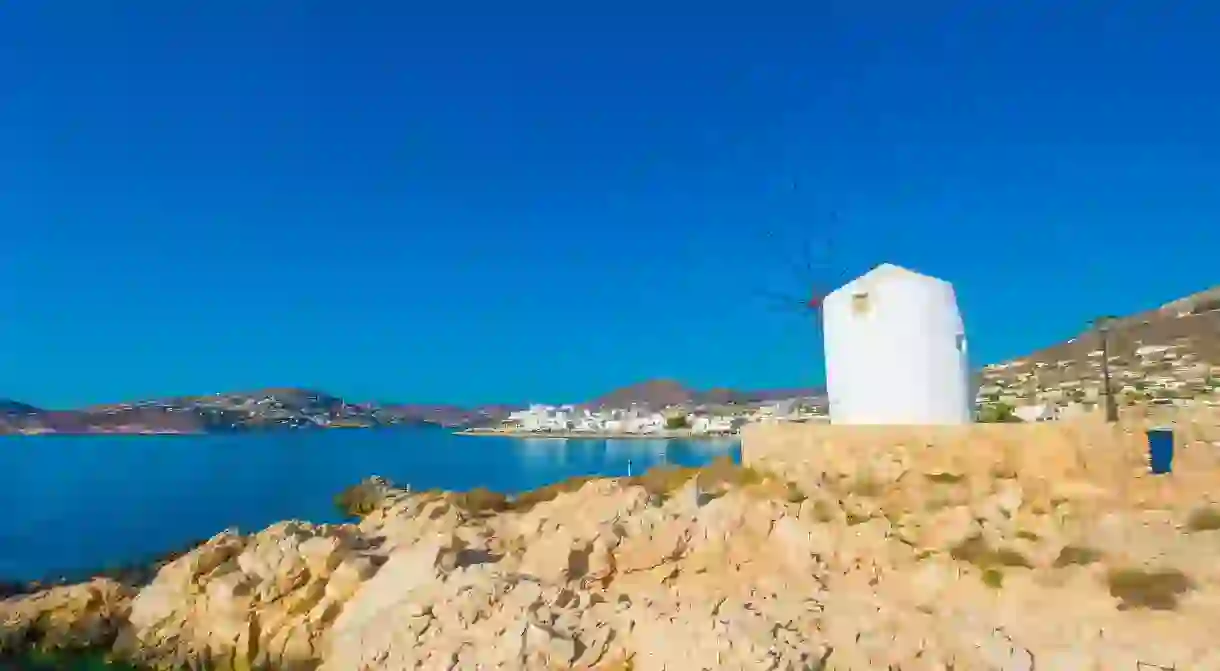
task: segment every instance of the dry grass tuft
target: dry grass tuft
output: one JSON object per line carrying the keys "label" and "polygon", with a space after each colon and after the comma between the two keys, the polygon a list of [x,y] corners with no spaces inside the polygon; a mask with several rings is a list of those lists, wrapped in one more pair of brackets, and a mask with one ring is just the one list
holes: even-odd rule
{"label": "dry grass tuft", "polygon": [[511,504],[507,496],[501,493],[493,491],[480,487],[468,491],[454,494],[453,499],[454,505],[469,513],[478,514],[492,514],[508,510]]}
{"label": "dry grass tuft", "polygon": [[961,542],[950,550],[950,555],[953,559],[974,565],[982,569],[1010,567],[1032,568],[1030,561],[1020,553],[1007,549],[993,549],[981,537],[974,537]]}
{"label": "dry grass tuft", "polygon": [[739,465],[726,455],[715,459],[704,468],[690,468],[664,465],[655,467],[625,482],[626,486],[641,486],[651,495],[665,498],[695,479],[700,490],[707,493],[719,493],[732,488],[753,489],[755,494],[790,501],[801,501],[803,497],[795,486],[750,467]]}
{"label": "dry grass tuft", "polygon": [[1120,599],[1120,609],[1144,608],[1156,610],[1175,610],[1179,597],[1193,588],[1193,582],[1185,574],[1175,569],[1150,570],[1132,569],[1118,569],[1109,571],[1107,578],[1110,594]]}
{"label": "dry grass tuft", "polygon": [[884,493],[884,487],[877,479],[870,474],[860,474],[846,484],[846,491],[857,496],[873,498],[880,496]]}
{"label": "dry grass tuft", "polygon": [[1208,506],[1195,508],[1189,515],[1185,525],[1188,532],[1199,532],[1220,530],[1220,510],[1214,507]]}
{"label": "dry grass tuft", "polygon": [[1003,569],[1013,567],[1032,568],[1031,562],[1018,552],[1006,549],[993,549],[982,538],[974,537],[961,542],[950,550],[950,555],[953,559],[972,564],[981,570],[981,578],[986,586],[997,589],[1002,587],[1004,578]]}
{"label": "dry grass tuft", "polygon": [[729,456],[719,456],[698,472],[698,483],[701,489],[706,490],[728,487],[743,487],[760,484],[765,480],[765,476],[754,468],[737,464]]}
{"label": "dry grass tuft", "polygon": [[924,473],[924,476],[929,482],[936,484],[955,484],[961,482],[965,477],[959,474],[943,472]]}
{"label": "dry grass tuft", "polygon": [[793,483],[776,477],[767,476],[760,483],[747,486],[744,491],[748,494],[761,499],[777,501],[788,503],[800,503],[808,497]]}
{"label": "dry grass tuft", "polygon": [[1053,565],[1056,568],[1063,568],[1074,565],[1086,566],[1100,561],[1102,557],[1102,553],[1094,549],[1082,546],[1066,545],[1060,552]]}
{"label": "dry grass tuft", "polygon": [[651,495],[663,498],[667,497],[683,487],[686,483],[699,474],[699,469],[665,465],[661,465],[650,469],[641,475],[628,479],[625,484],[629,486],[639,486]]}
{"label": "dry grass tuft", "polygon": [[634,664],[633,655],[622,657],[617,657],[603,662],[595,667],[593,671],[634,671],[635,667]]}
{"label": "dry grass tuft", "polygon": [[851,513],[846,513],[846,524],[849,526],[854,526],[863,524],[873,519],[872,515]]}
{"label": "dry grass tuft", "polygon": [[987,568],[982,571],[981,578],[985,585],[994,589],[1001,589],[1003,585],[1004,575],[1002,570],[995,568]]}
{"label": "dry grass tuft", "polygon": [[836,519],[836,513],[838,509],[828,501],[823,499],[819,499],[813,502],[813,517],[815,521],[822,523],[830,523]]}
{"label": "dry grass tuft", "polygon": [[509,507],[513,510],[524,512],[539,504],[555,500],[560,494],[575,492],[589,482],[598,478],[587,476],[578,476],[522,493],[512,499]]}

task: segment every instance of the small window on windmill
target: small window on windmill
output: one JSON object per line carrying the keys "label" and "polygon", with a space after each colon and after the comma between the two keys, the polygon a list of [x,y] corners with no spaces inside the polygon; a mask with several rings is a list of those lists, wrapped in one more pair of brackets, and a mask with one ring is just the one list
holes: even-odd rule
{"label": "small window on windmill", "polygon": [[869,292],[857,292],[852,294],[851,307],[853,316],[863,316],[868,314],[871,308],[870,297]]}
{"label": "small window on windmill", "polygon": [[956,343],[955,345],[958,352],[965,352],[965,346],[966,346],[964,334],[960,333],[956,335]]}

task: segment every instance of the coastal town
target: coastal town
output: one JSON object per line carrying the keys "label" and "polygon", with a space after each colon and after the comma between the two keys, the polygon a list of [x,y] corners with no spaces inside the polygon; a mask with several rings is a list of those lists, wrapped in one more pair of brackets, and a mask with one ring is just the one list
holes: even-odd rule
{"label": "coastal town", "polygon": [[554,434],[578,436],[642,436],[646,437],[683,436],[734,436],[747,424],[761,422],[826,420],[824,406],[816,404],[815,399],[793,398],[765,404],[684,407],[674,406],[656,410],[637,404],[624,408],[594,409],[569,405],[558,406],[535,404],[523,410],[513,412],[495,428],[467,430],[471,434]]}

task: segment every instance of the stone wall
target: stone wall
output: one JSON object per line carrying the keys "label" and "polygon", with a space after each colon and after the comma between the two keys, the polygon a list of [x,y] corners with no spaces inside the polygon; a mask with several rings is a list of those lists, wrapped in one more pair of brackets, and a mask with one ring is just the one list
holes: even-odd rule
{"label": "stone wall", "polygon": [[956,478],[979,482],[1011,477],[1026,486],[1094,490],[1100,497],[1154,506],[1190,498],[1210,498],[1209,491],[1220,492],[1220,424],[1212,412],[1174,418],[1175,448],[1174,474],[1153,477],[1148,470],[1147,420],[1128,416],[1119,425],[1109,425],[1091,416],[1076,421],[1021,424],[978,424],[966,426],[842,426],[787,423],[750,425],[742,434],[744,464],[780,475],[808,489],[846,480],[864,480],[880,486],[892,485],[912,472],[921,478]]}

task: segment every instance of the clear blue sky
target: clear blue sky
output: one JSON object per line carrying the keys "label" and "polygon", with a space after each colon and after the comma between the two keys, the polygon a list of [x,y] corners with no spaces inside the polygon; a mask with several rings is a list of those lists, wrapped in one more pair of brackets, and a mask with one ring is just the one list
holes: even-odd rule
{"label": "clear blue sky", "polygon": [[[817,383],[821,348],[809,323],[769,311],[753,289],[800,290],[781,262],[785,241],[835,239],[832,274],[845,279],[887,260],[954,281],[980,363],[1020,354],[1075,333],[1089,317],[1149,307],[1220,281],[1220,4],[1201,1],[851,2],[751,3],[751,15],[717,13],[714,5],[608,5],[471,2],[445,15],[407,11],[435,3],[260,0],[73,2],[4,2],[0,15],[0,395],[50,406],[274,385],[313,385],[356,399],[471,402],[582,399],[639,379],[667,376],[698,386],[768,387]],[[834,235],[822,232],[833,209],[842,219]]]}

